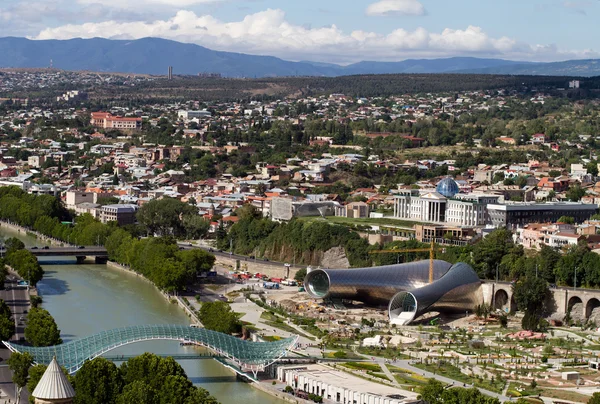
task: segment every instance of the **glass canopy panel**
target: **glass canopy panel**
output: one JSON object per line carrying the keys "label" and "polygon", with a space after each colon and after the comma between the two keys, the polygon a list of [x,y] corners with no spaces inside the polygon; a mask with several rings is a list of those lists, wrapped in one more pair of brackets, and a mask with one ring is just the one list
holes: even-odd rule
{"label": "glass canopy panel", "polygon": [[76,372],[86,360],[90,360],[118,347],[137,342],[154,339],[187,341],[194,342],[210,349],[218,355],[226,357],[236,362],[242,367],[262,369],[285,355],[287,350],[295,344],[297,338],[293,337],[273,342],[254,342],[241,340],[232,336],[201,328],[197,328],[181,325],[146,325],[120,328],[101,332],[97,334],[68,342],[64,344],[48,347],[36,347],[24,346],[8,342],[3,343],[13,352],[28,352],[33,356],[36,363],[48,365],[55,355],[58,363],[65,367],[71,373]]}

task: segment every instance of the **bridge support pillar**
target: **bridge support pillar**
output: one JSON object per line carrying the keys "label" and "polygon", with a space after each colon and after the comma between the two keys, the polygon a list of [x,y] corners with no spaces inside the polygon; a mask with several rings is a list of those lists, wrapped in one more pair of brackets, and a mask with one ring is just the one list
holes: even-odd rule
{"label": "bridge support pillar", "polygon": [[94,259],[96,264],[106,264],[108,260],[108,258],[106,257],[102,257],[96,256]]}
{"label": "bridge support pillar", "polygon": [[86,256],[76,256],[77,263],[79,264],[83,264],[86,258]]}

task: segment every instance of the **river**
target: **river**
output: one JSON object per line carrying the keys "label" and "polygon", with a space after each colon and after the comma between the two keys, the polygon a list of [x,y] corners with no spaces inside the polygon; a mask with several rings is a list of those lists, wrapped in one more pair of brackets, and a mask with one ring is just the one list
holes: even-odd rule
{"label": "river", "polygon": [[[55,319],[61,332],[62,339],[66,342],[73,339],[90,335],[109,329],[132,325],[157,324],[189,324],[189,319],[177,305],[168,303],[151,284],[133,275],[102,265],[84,264],[80,265],[70,260],[61,258],[59,262],[49,258],[40,260],[45,272],[44,278],[38,285],[38,290],[43,299],[43,307],[49,311]],[[213,360],[182,360],[181,364],[190,379],[195,385],[205,388],[223,404],[243,403],[252,404],[274,404],[283,402],[240,381],[227,369]],[[129,345],[111,351],[111,355],[134,355],[150,352],[163,354],[192,353],[198,348],[180,346],[176,341],[148,341]],[[0,232],[1,237],[18,237],[28,246],[42,245],[36,238],[1,227]]]}

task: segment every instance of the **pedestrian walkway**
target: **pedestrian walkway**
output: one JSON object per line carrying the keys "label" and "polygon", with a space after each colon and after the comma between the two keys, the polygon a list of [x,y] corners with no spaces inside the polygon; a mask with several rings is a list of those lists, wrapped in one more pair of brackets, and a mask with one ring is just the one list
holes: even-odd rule
{"label": "pedestrian walkway", "polygon": [[[458,387],[462,387],[461,383],[455,380],[439,375],[417,368],[411,365],[409,360],[396,360],[395,366],[412,371],[417,374],[420,374],[427,378],[432,378],[443,382],[449,385],[454,385]],[[367,359],[373,358],[375,362],[379,364],[388,377],[393,376],[387,367],[386,364],[387,359],[385,358],[368,356],[360,353],[354,347],[354,353]],[[497,398],[502,402],[511,401],[511,398],[507,397],[505,393],[500,394],[477,387],[483,394]],[[396,382],[395,378],[390,379]]]}
{"label": "pedestrian walkway", "polygon": [[395,386],[399,388],[403,388],[402,387],[398,382],[392,372],[391,373],[384,360],[384,362],[380,363],[380,366],[386,375]]}

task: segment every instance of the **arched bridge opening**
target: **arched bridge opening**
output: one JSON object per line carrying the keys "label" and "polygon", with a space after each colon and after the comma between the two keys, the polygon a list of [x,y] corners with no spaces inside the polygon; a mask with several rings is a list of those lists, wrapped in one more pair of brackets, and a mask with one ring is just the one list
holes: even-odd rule
{"label": "arched bridge opening", "polygon": [[585,310],[582,299],[578,296],[571,296],[568,301],[567,306],[567,312],[570,313],[571,318],[576,319],[581,319],[585,314]]}
{"label": "arched bridge opening", "polygon": [[585,309],[585,318],[588,319],[594,320],[598,318],[599,320],[600,318],[600,300],[596,298],[591,298],[587,301]]}
{"label": "arched bridge opening", "polygon": [[498,289],[494,294],[493,308],[499,310],[503,311],[508,312],[514,311],[515,308],[514,301],[512,298],[512,292],[510,295],[505,289]]}

